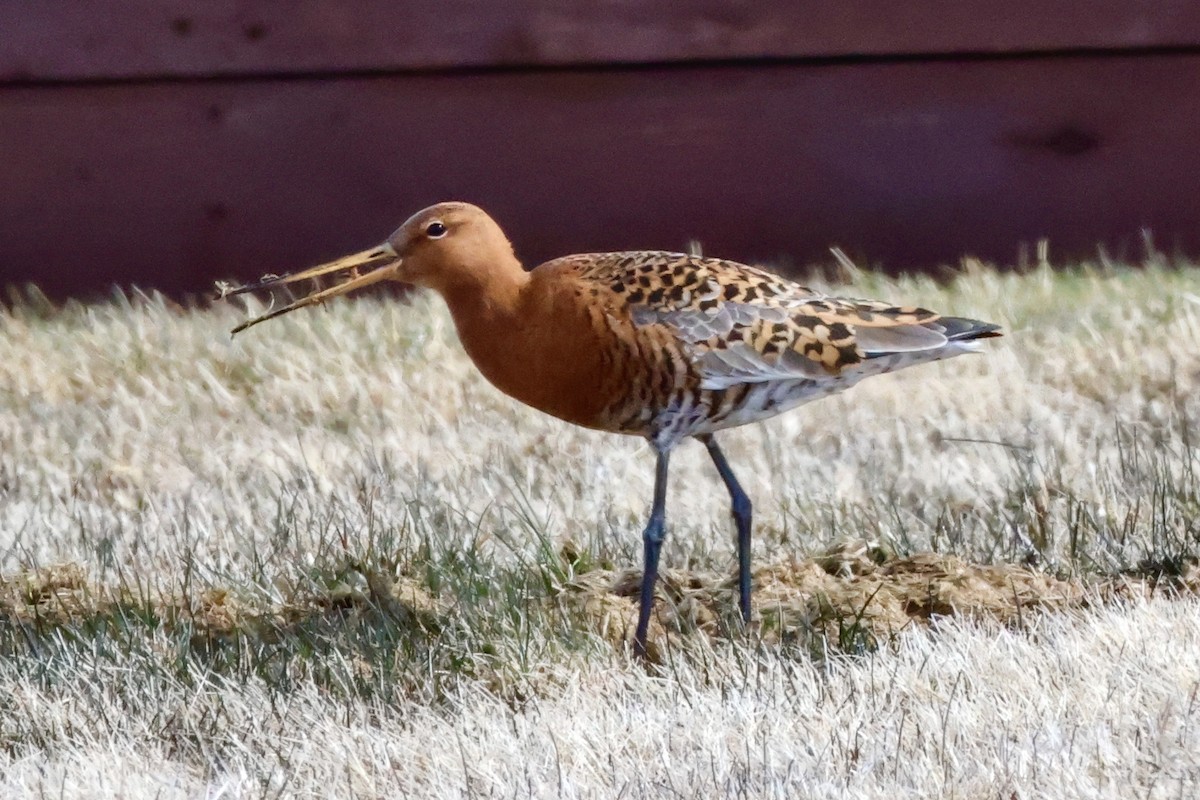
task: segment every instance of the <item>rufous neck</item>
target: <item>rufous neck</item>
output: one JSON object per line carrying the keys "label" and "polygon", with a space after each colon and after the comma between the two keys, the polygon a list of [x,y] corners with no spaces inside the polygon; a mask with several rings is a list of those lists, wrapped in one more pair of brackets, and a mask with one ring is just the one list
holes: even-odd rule
{"label": "rufous neck", "polygon": [[512,255],[499,261],[475,268],[470,268],[457,271],[441,285],[435,287],[443,296],[460,328],[474,317],[479,317],[481,323],[486,318],[503,317],[518,313],[522,291],[529,281],[529,275]]}

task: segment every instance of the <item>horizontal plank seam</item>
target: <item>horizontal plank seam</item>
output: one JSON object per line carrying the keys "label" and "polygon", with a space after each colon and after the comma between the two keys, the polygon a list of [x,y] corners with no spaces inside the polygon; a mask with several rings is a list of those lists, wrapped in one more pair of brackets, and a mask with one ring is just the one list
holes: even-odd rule
{"label": "horizontal plank seam", "polygon": [[108,75],[65,78],[17,76],[0,76],[0,88],[21,88],[202,83],[277,81],[300,81],[405,77],[468,76],[503,74],[536,74],[737,68],[828,67],[864,65],[956,63],[1104,58],[1126,58],[1200,55],[1199,44],[1190,45],[1102,48],[1073,48],[995,52],[990,51],[878,54],[853,54],[833,56],[802,56],[578,63],[558,64],[511,64],[417,67],[395,67],[313,70],[227,71],[208,74]]}

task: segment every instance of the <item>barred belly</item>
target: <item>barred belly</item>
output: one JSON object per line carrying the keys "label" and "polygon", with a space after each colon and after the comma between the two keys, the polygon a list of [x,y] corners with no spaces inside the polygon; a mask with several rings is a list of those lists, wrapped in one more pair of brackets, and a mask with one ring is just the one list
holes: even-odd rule
{"label": "barred belly", "polygon": [[785,381],[739,384],[726,389],[698,391],[682,398],[680,403],[665,408],[655,415],[647,436],[657,447],[669,447],[686,437],[713,433],[720,430],[766,419],[807,402],[838,393],[858,382],[859,376],[832,376],[828,379],[801,379]]}

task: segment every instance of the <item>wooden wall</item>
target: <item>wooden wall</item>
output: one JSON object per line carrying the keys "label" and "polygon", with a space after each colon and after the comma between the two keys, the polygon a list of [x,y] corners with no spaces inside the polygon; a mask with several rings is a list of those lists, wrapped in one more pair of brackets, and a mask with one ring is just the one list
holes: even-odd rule
{"label": "wooden wall", "polygon": [[214,279],[288,270],[378,242],[410,212],[439,199],[468,199],[492,210],[528,262],[586,249],[681,248],[694,237],[713,255],[798,263],[826,258],[830,244],[888,269],[926,269],[971,254],[1012,264],[1020,246],[1048,236],[1055,255],[1090,255],[1101,242],[1115,255],[1140,256],[1143,227],[1168,251],[1200,255],[1200,8],[1194,0],[1095,0],[1087,4],[929,0],[922,2],[558,2],[436,3],[126,0],[95,4],[49,0],[7,0],[0,13],[0,284],[34,281],[55,296],[87,296],[115,283],[156,287],[175,293],[204,290]]}

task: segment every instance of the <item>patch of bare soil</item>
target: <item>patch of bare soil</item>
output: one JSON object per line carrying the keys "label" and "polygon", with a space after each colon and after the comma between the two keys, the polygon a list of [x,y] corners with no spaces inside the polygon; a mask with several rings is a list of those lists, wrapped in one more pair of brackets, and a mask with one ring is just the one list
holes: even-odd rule
{"label": "patch of bare soil", "polygon": [[[1200,592],[1200,565],[1191,562],[1168,574],[1158,569],[1094,580],[1064,579],[1027,567],[1006,564],[982,565],[931,552],[899,558],[868,542],[842,542],[815,558],[786,560],[759,567],[753,572],[754,625],[765,642],[778,642],[805,633],[816,633],[840,648],[871,646],[912,625],[928,625],[940,618],[961,617],[997,620],[1005,624],[1020,624],[1028,615],[1147,595],[1157,591]],[[737,615],[736,582],[728,576],[667,570],[660,581],[648,648],[653,659],[661,658],[667,646],[684,645],[690,636],[726,636]],[[567,588],[571,603],[596,633],[619,647],[632,642],[641,572],[596,570],[580,575]]]}
{"label": "patch of bare soil", "polygon": [[324,617],[385,613],[404,626],[435,633],[451,611],[413,579],[348,565],[324,592],[314,592],[282,605],[262,605],[249,600],[232,591],[211,587],[194,596],[158,593],[126,587],[112,587],[89,582],[84,569],[78,564],[61,564],[19,573],[10,577],[0,577],[0,624],[69,625],[115,617],[130,618],[153,616],[154,624],[174,628],[186,624],[195,638],[208,639],[237,635],[274,639],[291,628]]}

